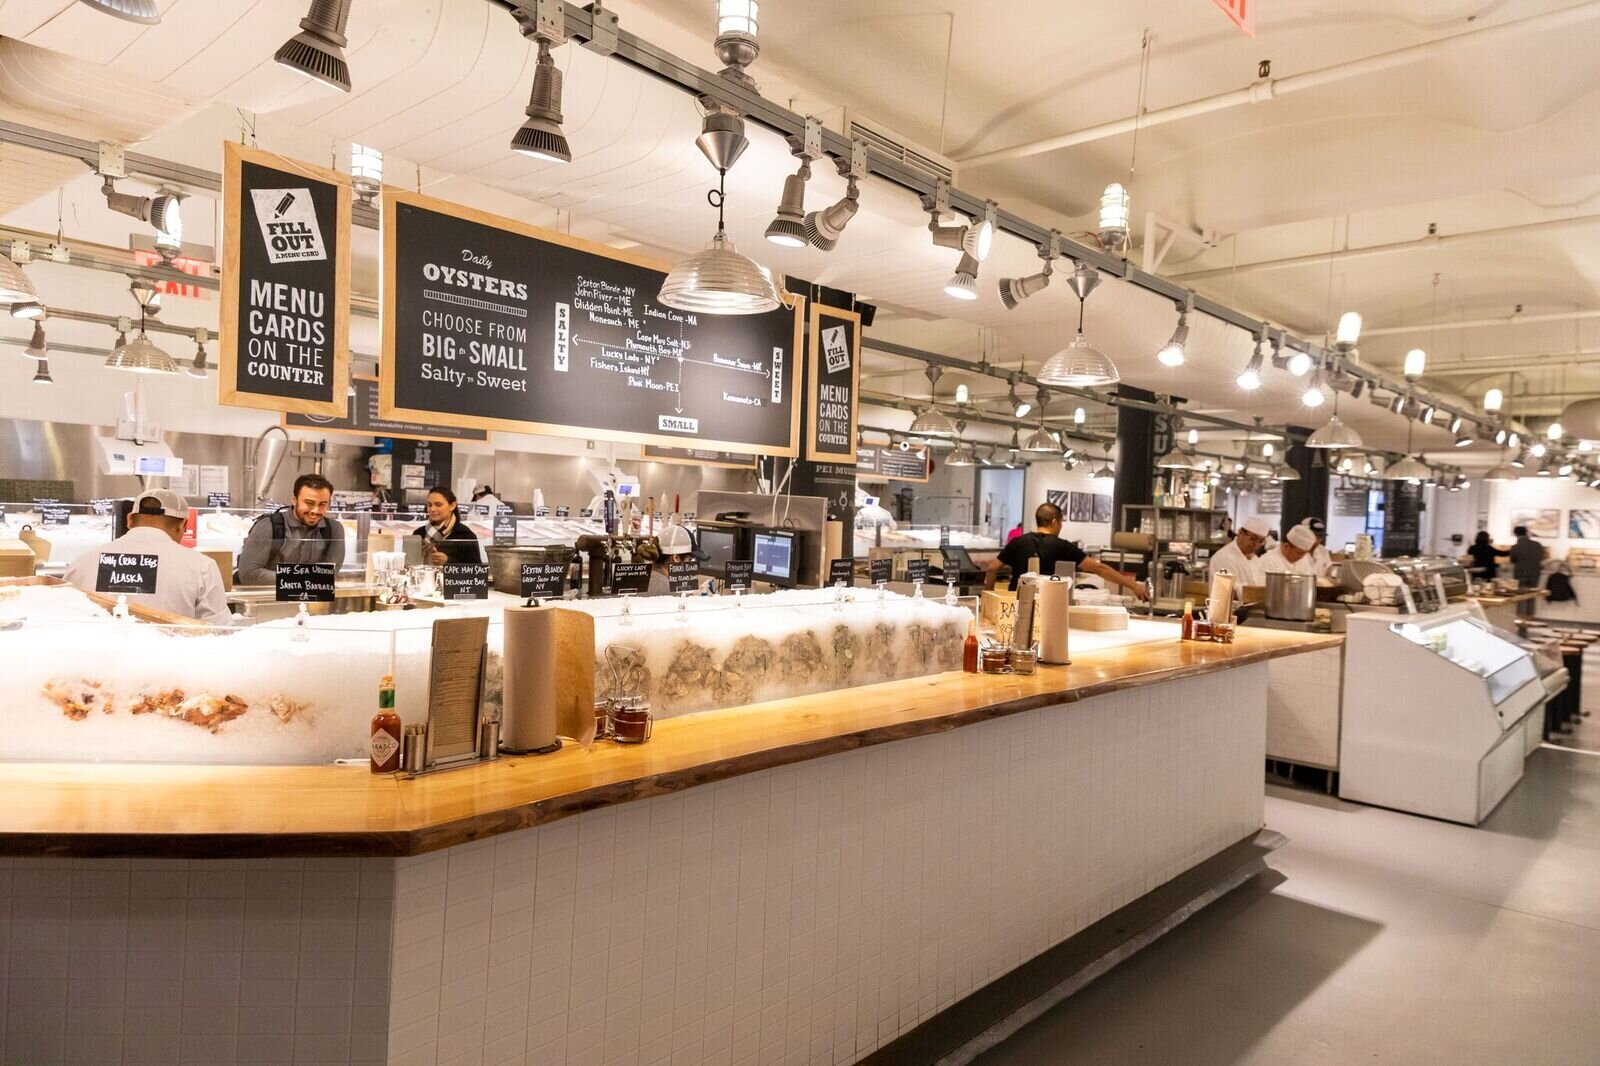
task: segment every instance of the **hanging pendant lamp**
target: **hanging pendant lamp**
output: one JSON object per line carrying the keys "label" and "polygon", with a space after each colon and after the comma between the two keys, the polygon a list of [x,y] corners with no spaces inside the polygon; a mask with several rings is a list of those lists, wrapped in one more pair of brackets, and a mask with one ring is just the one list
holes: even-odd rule
{"label": "hanging pendant lamp", "polygon": [[1076,337],[1069,345],[1048,358],[1038,371],[1037,378],[1042,384],[1081,388],[1097,387],[1113,385],[1120,381],[1120,373],[1112,360],[1098,349],[1089,344],[1084,335],[1084,303],[1099,281],[1098,272],[1080,262],[1076,265],[1071,284],[1080,301],[1080,317]]}

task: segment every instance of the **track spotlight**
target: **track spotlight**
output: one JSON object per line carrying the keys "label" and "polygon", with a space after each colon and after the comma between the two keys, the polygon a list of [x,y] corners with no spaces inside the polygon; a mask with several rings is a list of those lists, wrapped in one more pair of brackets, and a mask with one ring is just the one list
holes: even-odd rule
{"label": "track spotlight", "polygon": [[307,15],[299,22],[302,32],[289,39],[274,55],[275,61],[313,80],[348,93],[352,86],[347,62],[343,50],[347,42],[345,34],[352,0],[311,0]]}
{"label": "track spotlight", "polygon": [[1305,407],[1315,408],[1321,406],[1326,400],[1323,384],[1323,376],[1320,369],[1312,378],[1308,386],[1302,395],[1302,402]]}
{"label": "track spotlight", "polygon": [[29,320],[36,320],[44,316],[45,310],[43,306],[35,300],[27,300],[12,305],[10,311],[12,317]]}
{"label": "track spotlight", "polygon": [[147,25],[160,24],[161,16],[154,0],[81,0],[81,2],[101,12],[126,21]]}
{"label": "track spotlight", "polygon": [[529,103],[525,109],[525,120],[512,139],[510,148],[528,157],[549,162],[570,162],[572,157],[569,143],[561,128],[564,117],[562,113],[562,72],[554,63],[550,51],[550,41],[541,36],[536,38],[538,53]]}
{"label": "track spotlight", "polygon": [[209,336],[208,330],[201,328],[197,328],[195,335],[197,346],[195,355],[191,363],[185,369],[186,375],[199,379],[205,379],[209,368],[205,343]]}
{"label": "track spotlight", "polygon": [[1449,428],[1452,433],[1460,434],[1465,419],[1459,414],[1454,414],[1449,425]]}
{"label": "track spotlight", "polygon": [[1296,350],[1290,356],[1287,362],[1287,369],[1294,377],[1304,377],[1312,367],[1312,359],[1308,353]]}
{"label": "track spotlight", "polygon": [[806,241],[814,248],[825,251],[832,251],[845,227],[859,209],[859,192],[857,180],[853,175],[847,178],[847,191],[840,200],[823,209],[806,213],[803,222],[803,234]]}
{"label": "track spotlight", "polygon": [[1463,448],[1472,446],[1475,442],[1474,437],[1464,434],[1458,434],[1453,445],[1458,448]]}
{"label": "track spotlight", "polygon": [[1506,442],[1507,446],[1514,449],[1519,447],[1521,442],[1519,434],[1513,431],[1509,435]]}
{"label": "track spotlight", "polygon": [[29,343],[23,350],[23,355],[36,360],[46,360],[48,352],[48,346],[45,331],[41,321],[35,320],[34,326]]}
{"label": "track spotlight", "polygon": [[1408,404],[1408,400],[1406,396],[1402,394],[1397,394],[1391,402],[1390,407],[1391,412],[1397,414],[1403,414]]}
{"label": "track spotlight", "polygon": [[1157,358],[1162,365],[1172,368],[1182,366],[1186,359],[1186,345],[1189,329],[1187,319],[1187,306],[1180,311],[1177,325],[1171,339],[1157,352]]}
{"label": "track spotlight", "polygon": [[1483,403],[1484,409],[1489,412],[1496,412],[1502,409],[1503,403],[1503,391],[1497,388],[1490,388],[1485,393]]}
{"label": "track spotlight", "polygon": [[1053,272],[1051,265],[1047,262],[1043,271],[1030,276],[1015,278],[1003,278],[999,283],[999,293],[1002,304],[1008,310],[1013,309],[1024,300],[1047,287]]}
{"label": "track spotlight", "polygon": [[1073,414],[1073,421],[1075,425],[1083,425],[1086,421],[1086,410],[1082,407],[1075,407]]}
{"label": "track spotlight", "polygon": [[1551,441],[1558,441],[1564,436],[1564,430],[1560,422],[1552,422],[1547,428],[1547,439]]}
{"label": "track spotlight", "polygon": [[948,296],[965,301],[977,300],[976,278],[980,261],[964,251],[955,271],[943,289]]}
{"label": "track spotlight", "polygon": [[768,241],[786,247],[805,247],[808,242],[805,232],[804,195],[806,184],[811,175],[810,160],[803,160],[795,173],[785,178],[782,196],[775,217],[766,229],[765,236]]}
{"label": "track spotlight", "polygon": [[33,384],[46,385],[50,385],[54,384],[47,360],[42,359],[38,361],[35,374],[31,380]]}
{"label": "track spotlight", "polygon": [[157,235],[156,242],[159,248],[175,250],[182,244],[181,198],[177,193],[163,192],[150,198],[116,191],[114,178],[104,177],[102,191],[111,210],[151,224]]}
{"label": "track spotlight", "polygon": [[1510,461],[1510,466],[1519,469],[1524,469],[1526,466],[1527,459],[1525,454],[1519,451]]}
{"label": "track spotlight", "polygon": [[1547,449],[1544,443],[1540,442],[1536,442],[1530,449],[1530,452],[1533,457],[1542,459],[1547,453]]}
{"label": "track spotlight", "polygon": [[1254,351],[1247,365],[1236,378],[1236,386],[1242,390],[1249,391],[1258,390],[1262,384],[1260,372],[1267,357],[1268,343],[1264,332],[1257,338]]}
{"label": "track spotlight", "polygon": [[1016,389],[1015,381],[1013,379],[1008,394],[1008,400],[1013,412],[1014,417],[1019,418],[1025,417],[1032,408],[1031,402],[1020,398]]}
{"label": "track spotlight", "polygon": [[1507,442],[1507,431],[1502,427],[1496,430],[1494,440],[1497,445],[1505,445]]}
{"label": "track spotlight", "polygon": [[929,228],[934,244],[942,247],[959,248],[965,257],[970,257],[980,263],[986,259],[992,246],[994,227],[990,220],[983,219],[963,224],[943,225],[938,210],[929,209]]}
{"label": "track spotlight", "polygon": [[1435,411],[1434,405],[1428,404],[1422,410],[1419,419],[1423,424],[1431,425]]}

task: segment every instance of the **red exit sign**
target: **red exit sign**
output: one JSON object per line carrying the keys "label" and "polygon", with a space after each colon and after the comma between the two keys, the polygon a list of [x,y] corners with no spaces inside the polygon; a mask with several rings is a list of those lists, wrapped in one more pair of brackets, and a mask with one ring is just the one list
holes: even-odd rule
{"label": "red exit sign", "polygon": [[1257,0],[1212,0],[1223,12],[1250,37],[1255,36],[1254,17]]}

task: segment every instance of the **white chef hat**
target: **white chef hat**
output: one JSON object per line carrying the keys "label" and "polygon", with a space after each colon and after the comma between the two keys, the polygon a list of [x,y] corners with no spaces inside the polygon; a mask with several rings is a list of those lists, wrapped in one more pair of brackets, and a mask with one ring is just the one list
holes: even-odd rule
{"label": "white chef hat", "polygon": [[1290,544],[1303,551],[1308,551],[1316,546],[1316,536],[1308,526],[1298,525],[1291,528],[1288,532],[1286,538]]}
{"label": "white chef hat", "polygon": [[1244,521],[1240,526],[1240,530],[1262,538],[1267,537],[1270,531],[1270,526],[1264,519],[1258,516],[1252,516]]}

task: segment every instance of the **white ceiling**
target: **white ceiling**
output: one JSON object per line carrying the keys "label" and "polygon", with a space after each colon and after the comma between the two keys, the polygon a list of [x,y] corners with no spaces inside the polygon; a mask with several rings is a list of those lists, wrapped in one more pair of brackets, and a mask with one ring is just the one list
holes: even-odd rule
{"label": "white ceiling", "polygon": [[[1148,128],[1138,135],[1132,256],[1139,261],[1147,211],[1211,240],[1179,239],[1160,269],[1205,293],[1316,339],[1342,309],[1361,309],[1369,328],[1412,327],[1362,344],[1367,363],[1396,368],[1407,347],[1428,347],[1433,387],[1476,399],[1490,383],[1508,389],[1514,413],[1541,416],[1600,387],[1600,350],[1600,319],[1452,330],[1450,322],[1600,308],[1593,222],[1323,261],[1328,249],[1418,240],[1433,222],[1445,236],[1600,214],[1600,18],[1271,100]],[[559,48],[572,165],[537,164],[507,151],[532,82],[533,52],[506,11],[486,0],[354,0],[348,53],[356,90],[347,95],[313,86],[270,61],[303,12],[300,0],[163,0],[164,23],[151,29],[110,19],[73,0],[0,0],[0,33],[134,91],[171,99],[142,150],[217,169],[217,141],[253,125],[265,146],[320,160],[355,139],[386,151],[389,180],[526,219],[675,256],[702,245],[714,225],[704,195],[715,177],[692,143],[699,119],[692,100],[661,82],[575,46]],[[1112,4],[960,0],[765,0],[757,75],[767,96],[840,128],[846,114],[863,117],[954,159],[1133,115],[1144,30],[1152,36],[1146,108],[1158,109],[1250,85],[1263,58],[1279,78],[1573,5],[1577,0],[1273,0],[1259,9],[1256,38],[1246,38],[1206,0],[1125,0]],[[882,306],[874,334],[942,352],[1033,366],[1070,338],[1078,307],[1063,280],[1011,313],[996,298],[996,279],[1038,269],[1034,249],[1004,237],[981,273],[979,302],[957,305],[940,291],[955,257],[929,244],[925,216],[911,195],[874,181],[863,189],[863,209],[832,254],[778,249],[760,239],[792,161],[778,137],[752,129],[752,147],[729,176],[729,230],[742,248],[776,270],[858,292]],[[1316,425],[1323,417],[1299,407],[1300,383],[1274,373],[1259,394],[1239,394],[1232,381],[1251,348],[1242,332],[1197,315],[1186,367],[1169,371],[1153,359],[1175,322],[1170,304],[1111,279],[1088,301],[1088,336],[1115,357],[1127,381],[1233,416]],[[1090,228],[1100,187],[1128,177],[1134,138],[1125,134],[1004,163],[962,167],[957,184],[1071,233]],[[693,61],[711,67],[711,0],[613,0],[623,26]],[[1403,447],[1404,420],[1347,398],[1340,413],[1376,446]],[[99,134],[92,109],[72,115],[79,135],[127,138],[108,111]],[[844,185],[830,170],[810,181],[809,207],[837,198]],[[1449,448],[1443,429],[1418,434],[1418,448]],[[869,371],[901,370],[905,363],[874,356]],[[0,105],[20,105],[0,79]]]}

